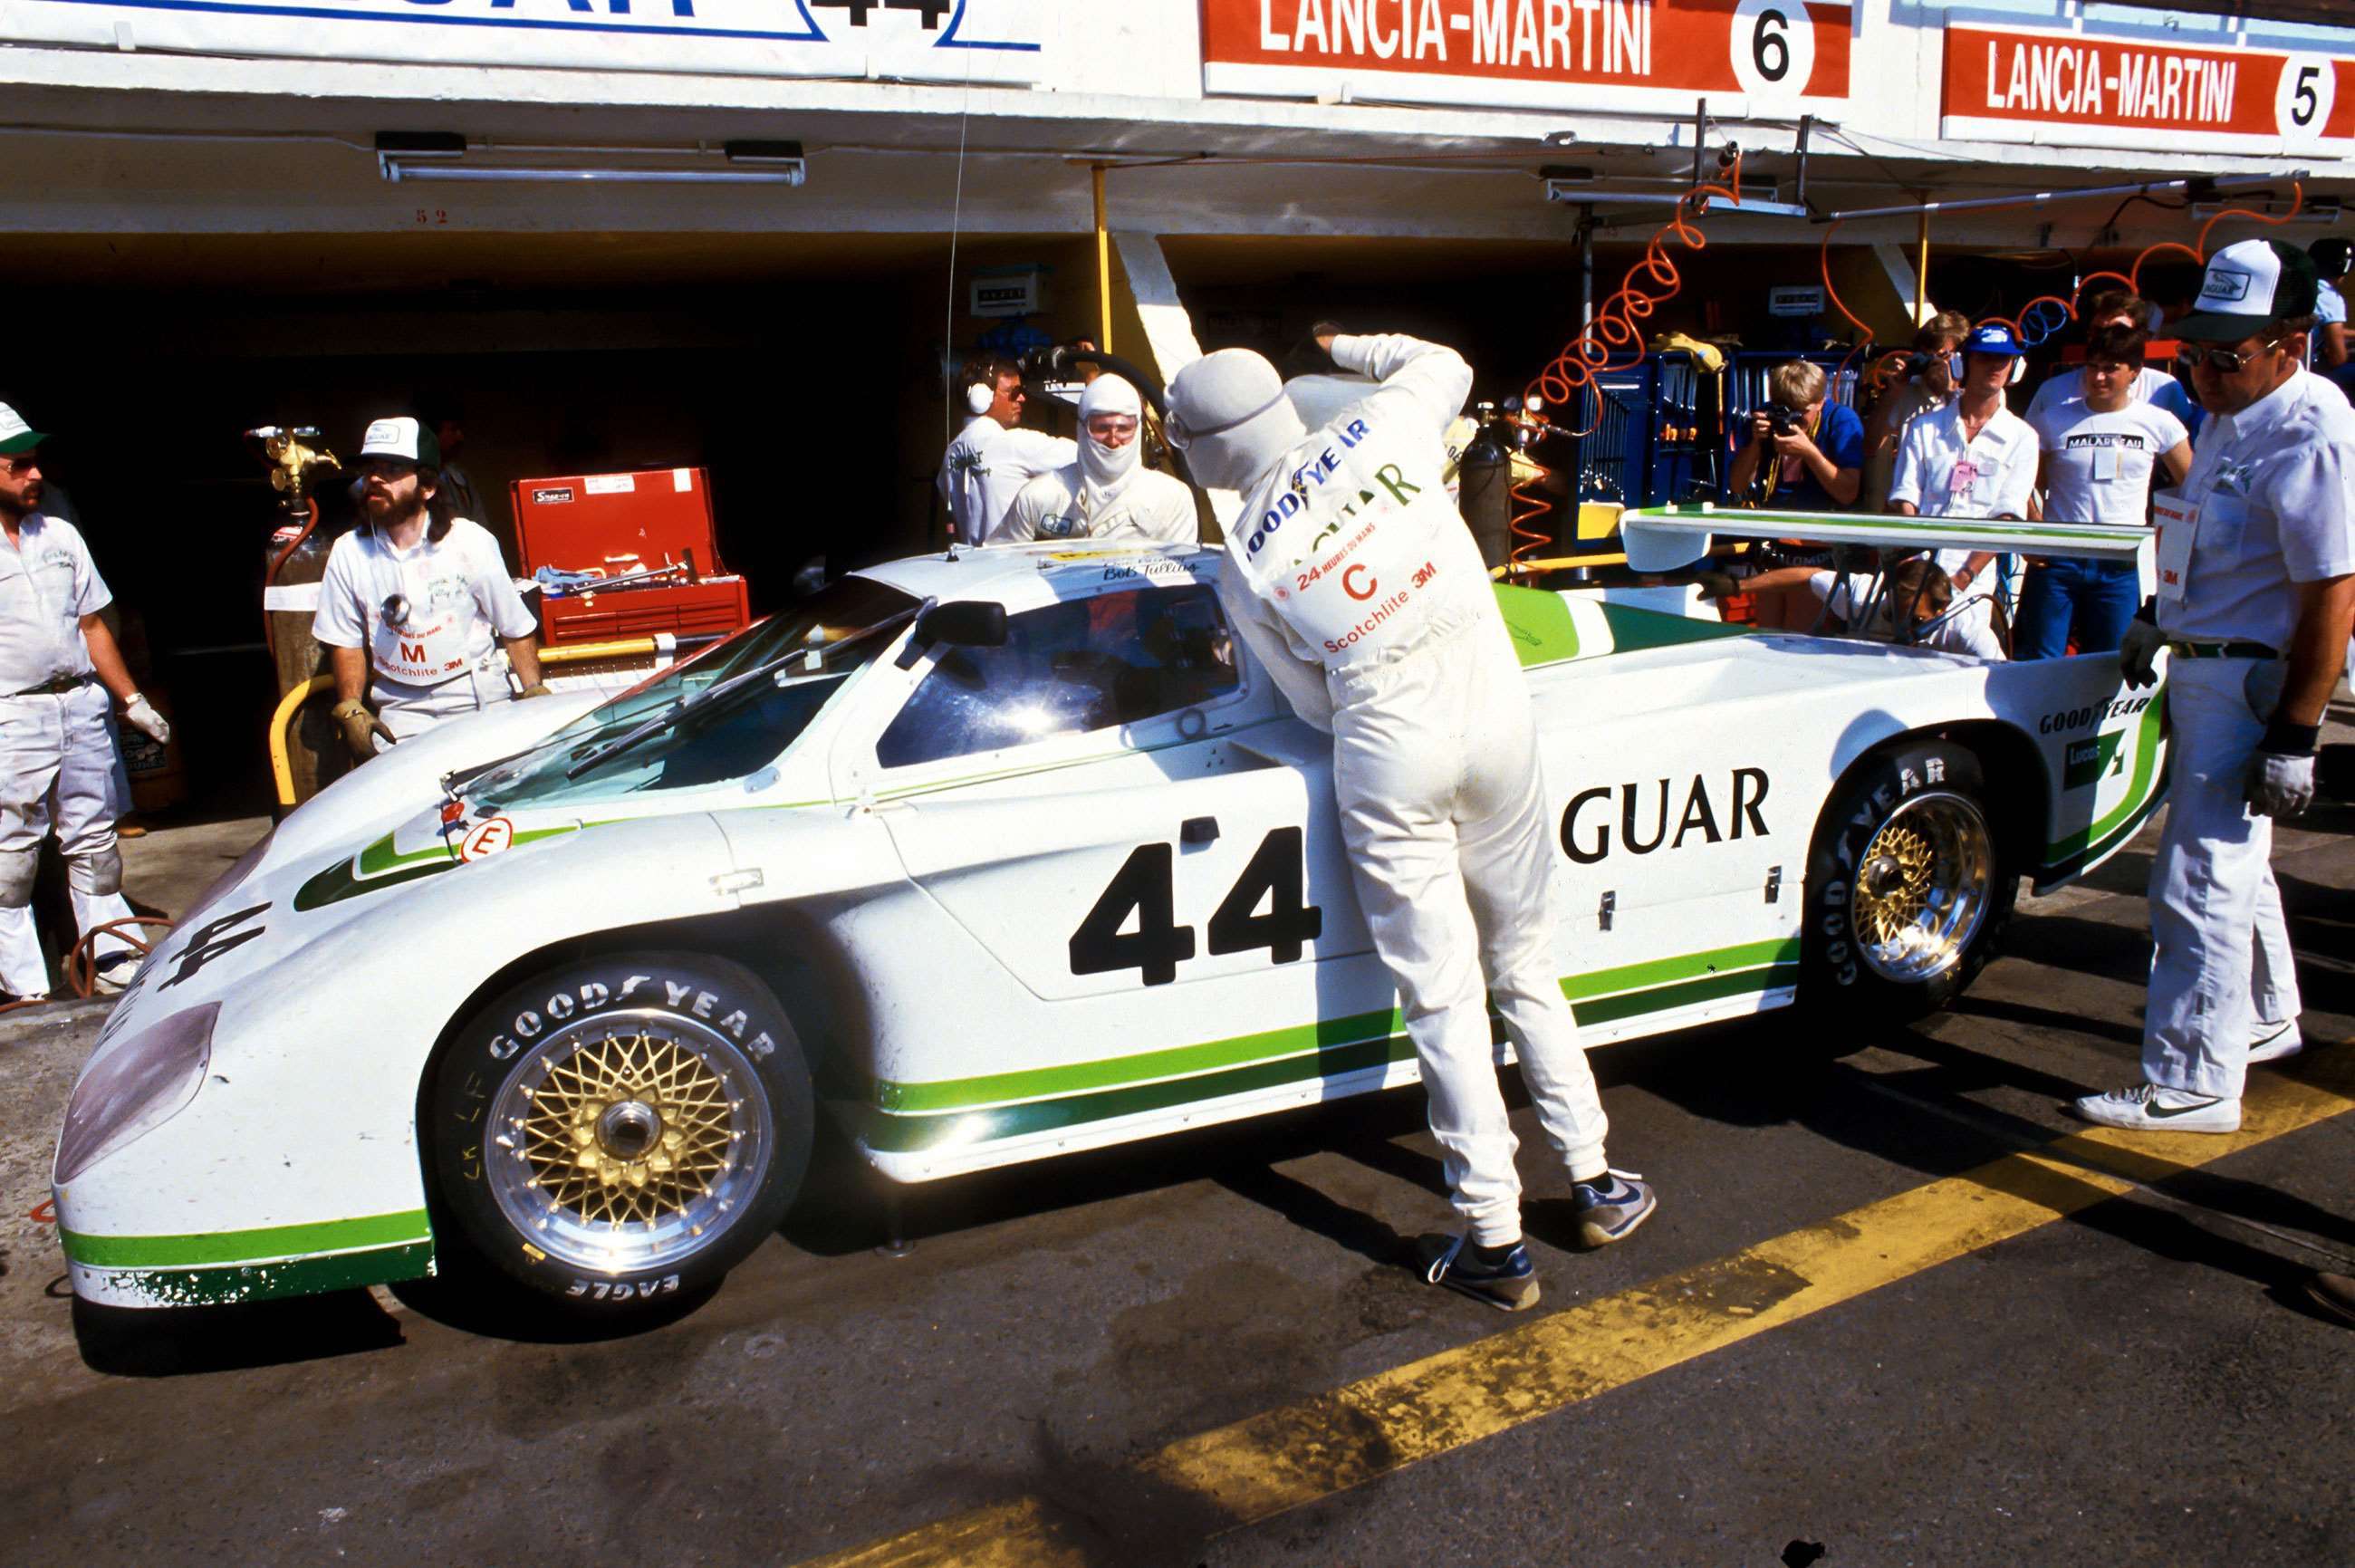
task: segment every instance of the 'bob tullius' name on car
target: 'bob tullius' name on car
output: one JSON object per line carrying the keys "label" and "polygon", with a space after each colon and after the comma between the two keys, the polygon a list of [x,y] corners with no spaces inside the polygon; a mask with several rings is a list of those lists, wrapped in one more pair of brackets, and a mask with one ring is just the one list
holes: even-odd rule
{"label": "'bob tullius' name on car", "polygon": [[[1060,541],[909,560],[858,571],[633,691],[503,705],[406,741],[292,813],[143,964],[71,1096],[52,1178],[73,1290],[89,1302],[138,1307],[239,1301],[469,1270],[506,1277],[560,1311],[629,1314],[707,1288],[775,1232],[800,1193],[822,1114],[882,1180],[925,1182],[1412,1083],[1417,1064],[1357,898],[1333,794],[1330,740],[1300,722],[1222,614],[1213,550]],[[2056,886],[2117,849],[2161,801],[2166,745],[2158,708],[2117,704],[2115,657],[1995,665],[1922,649],[1742,629],[1598,594],[1499,587],[1497,595],[1530,688],[1570,910],[1556,961],[1586,1040],[1599,1045],[1797,1004],[1874,1023],[1913,1017],[1958,995],[1995,950],[2020,878]],[[2105,747],[2099,775],[2063,789],[2072,744]],[[1370,606],[1402,586],[1358,579]]]}

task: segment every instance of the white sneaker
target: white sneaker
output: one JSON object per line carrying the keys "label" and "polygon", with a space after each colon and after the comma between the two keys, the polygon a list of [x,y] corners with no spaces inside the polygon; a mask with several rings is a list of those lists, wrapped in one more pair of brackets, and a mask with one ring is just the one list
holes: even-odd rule
{"label": "white sneaker", "polygon": [[2092,1123],[2133,1130],[2158,1130],[2177,1132],[2227,1133],[2237,1131],[2241,1124],[2241,1104],[2239,1098],[2211,1097],[2143,1083],[2106,1093],[2079,1097],[2072,1104],[2076,1115]]}
{"label": "white sneaker", "polygon": [[2293,1019],[2263,1035],[2250,1045],[2246,1060],[2250,1065],[2282,1060],[2298,1054],[2302,1050],[2302,1036],[2296,1020]]}

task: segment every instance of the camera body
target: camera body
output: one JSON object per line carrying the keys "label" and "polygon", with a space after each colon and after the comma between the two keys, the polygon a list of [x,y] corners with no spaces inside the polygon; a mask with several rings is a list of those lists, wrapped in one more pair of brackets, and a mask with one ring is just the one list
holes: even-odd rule
{"label": "camera body", "polygon": [[1806,426],[1806,411],[1778,401],[1769,401],[1760,407],[1758,412],[1767,420],[1771,435],[1786,436],[1801,433]]}

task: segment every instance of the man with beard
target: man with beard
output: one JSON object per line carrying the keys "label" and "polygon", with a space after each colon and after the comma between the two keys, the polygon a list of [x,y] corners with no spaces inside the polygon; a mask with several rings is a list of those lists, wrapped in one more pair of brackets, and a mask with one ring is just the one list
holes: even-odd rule
{"label": "man with beard", "polygon": [[985,541],[996,545],[1040,539],[1135,538],[1155,542],[1194,543],[1199,536],[1199,520],[1192,491],[1177,478],[1144,467],[1141,436],[1142,403],[1135,388],[1120,376],[1105,374],[1087,385],[1078,407],[1082,435],[1077,462],[1032,479],[1017,496],[1010,509]]}
{"label": "man with beard", "polygon": [[[31,907],[40,843],[54,830],[66,865],[76,924],[81,933],[133,914],[121,894],[122,865],[114,827],[130,797],[107,699],[121,700],[126,720],[161,743],[169,741],[170,726],[139,691],[101,613],[112,599],[74,526],[41,511],[45,490],[37,451],[44,438],[5,405],[0,405],[0,526],[9,548],[0,551],[0,987],[19,999],[46,997],[50,983]],[[109,935],[94,944],[101,990],[120,989],[106,972],[135,955],[128,944]]]}
{"label": "man with beard", "polygon": [[[376,752],[378,736],[398,742],[445,720],[511,699],[549,695],[539,672],[534,619],[516,590],[495,539],[474,520],[441,515],[430,505],[438,492],[440,453],[435,437],[411,417],[378,420],[367,428],[359,464],[363,526],[336,541],[325,570],[313,635],[330,649],[338,698],[334,714],[355,757],[364,761]],[[494,637],[506,647],[519,692],[498,667]],[[376,711],[365,701],[372,685]]]}

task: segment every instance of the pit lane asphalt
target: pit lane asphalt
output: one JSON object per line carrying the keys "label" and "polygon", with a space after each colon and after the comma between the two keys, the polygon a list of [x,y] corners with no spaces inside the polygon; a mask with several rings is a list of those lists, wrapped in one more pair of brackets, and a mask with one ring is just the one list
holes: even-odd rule
{"label": "pit lane asphalt", "polygon": [[[1239,1528],[1153,1479],[1148,1459],[1172,1444],[1436,1355],[1475,1355],[1526,1324],[1422,1284],[1401,1260],[1447,1220],[1437,1163],[1412,1092],[1004,1173],[918,1194],[908,1213],[912,1255],[879,1257],[880,1211],[835,1158],[782,1237],[683,1318],[630,1338],[568,1342],[428,1285],[217,1313],[93,1340],[107,1372],[80,1356],[52,1234],[33,1221],[63,1093],[103,1011],[90,1006],[0,1024],[0,1073],[16,1110],[0,1138],[0,1417],[11,1460],[0,1480],[0,1563],[429,1561],[802,1562],[1019,1501],[1075,1561],[1103,1564],[1780,1563],[1891,1563],[2355,1561],[2355,1334],[2305,1309],[2296,1282],[2328,1253],[2355,1258],[2355,1115],[2332,1117],[2034,1228],[1706,1354],[1658,1353],[1657,1369],[1494,1434],[1430,1433],[1433,1457]],[[2147,837],[2083,887],[2024,905],[1998,963],[1955,1010],[1828,1061],[1794,1021],[1779,1017],[1597,1052],[1615,1157],[1657,1180],[1664,1210],[1631,1243],[1593,1255],[1564,1252],[1566,1184],[1540,1171],[1541,1137],[1518,1112],[1546,1313],[1590,1307],[2064,1136],[2067,1095],[2133,1079],[2145,964]],[[2276,863],[2301,959],[2309,1054],[2261,1078],[2354,1089],[2355,1033],[2355,809],[2332,806],[2280,833]],[[968,1553],[1025,1560],[985,1531]]]}

